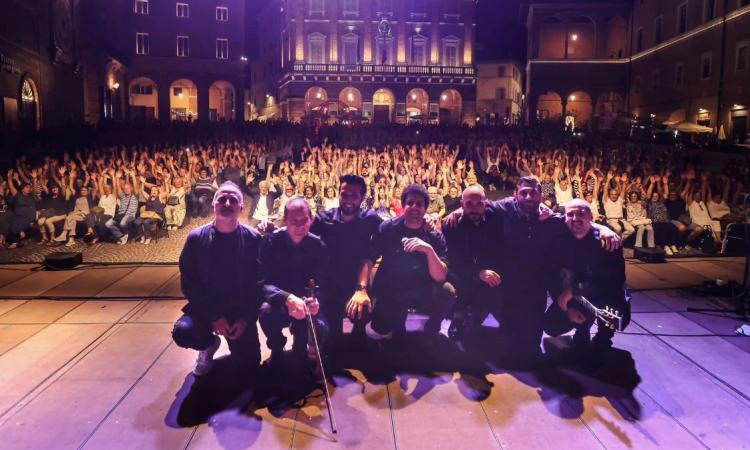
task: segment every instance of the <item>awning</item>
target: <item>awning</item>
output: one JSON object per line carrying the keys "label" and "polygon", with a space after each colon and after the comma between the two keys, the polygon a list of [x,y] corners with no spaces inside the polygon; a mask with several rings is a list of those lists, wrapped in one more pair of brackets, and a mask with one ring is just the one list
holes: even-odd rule
{"label": "awning", "polygon": [[686,121],[686,113],[684,109],[677,109],[672,112],[666,120],[662,122],[663,125],[672,126],[677,125],[681,123]]}
{"label": "awning", "polygon": [[684,133],[712,133],[714,132],[713,128],[699,125],[691,122],[684,121],[679,123],[670,125],[667,127],[671,130],[675,130]]}

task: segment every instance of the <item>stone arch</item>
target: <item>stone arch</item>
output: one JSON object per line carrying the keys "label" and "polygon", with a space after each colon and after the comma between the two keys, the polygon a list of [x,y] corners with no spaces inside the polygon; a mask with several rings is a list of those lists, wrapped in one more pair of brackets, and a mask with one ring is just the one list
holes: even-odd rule
{"label": "stone arch", "polygon": [[563,112],[562,97],[556,92],[547,92],[538,97],[536,108],[537,112],[537,118],[543,120],[560,118]]}
{"label": "stone arch", "polygon": [[19,89],[18,102],[18,118],[21,129],[28,130],[39,130],[41,126],[41,105],[38,88],[36,83],[29,74],[24,74],[21,78]]}
{"label": "stone arch", "polygon": [[571,115],[574,119],[574,125],[576,129],[586,125],[590,122],[593,113],[592,100],[589,94],[583,91],[575,91],[568,95],[565,111],[566,117]]}
{"label": "stone arch", "polygon": [[462,104],[462,96],[456,89],[447,89],[441,93],[439,101],[439,118],[441,123],[459,124],[461,122]]}
{"label": "stone arch", "polygon": [[316,108],[320,106],[328,100],[328,95],[325,89],[321,87],[311,87],[306,91],[305,98],[305,113],[308,114]]}
{"label": "stone arch", "polygon": [[362,95],[360,91],[356,88],[352,87],[346,87],[340,91],[339,96],[339,101],[351,110],[356,110],[356,112],[361,113],[362,111]]}
{"label": "stone arch", "polygon": [[209,87],[209,121],[230,121],[234,120],[235,114],[235,90],[233,85],[229,82],[222,80],[217,80]]}
{"label": "stone arch", "polygon": [[170,86],[170,119],[173,121],[195,121],[198,117],[198,89],[196,84],[191,80],[182,78],[173,81]]}
{"label": "stone arch", "polygon": [[421,88],[414,88],[408,92],[406,99],[406,111],[407,117],[418,116],[427,116],[429,113],[429,97],[426,91]]}
{"label": "stone arch", "polygon": [[151,78],[145,77],[138,77],[131,80],[128,85],[128,97],[129,117],[132,119],[158,120],[159,116],[158,97],[158,86]]}
{"label": "stone arch", "polygon": [[392,121],[396,102],[394,92],[387,88],[378,88],[373,95],[373,123],[389,123]]}

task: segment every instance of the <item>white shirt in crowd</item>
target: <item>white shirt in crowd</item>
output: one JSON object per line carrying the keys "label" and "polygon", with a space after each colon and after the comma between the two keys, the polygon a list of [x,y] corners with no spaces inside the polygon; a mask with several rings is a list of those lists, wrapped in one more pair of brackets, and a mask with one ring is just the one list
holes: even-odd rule
{"label": "white shirt in crowd", "polygon": [[563,206],[569,202],[573,200],[573,194],[571,185],[569,183],[567,189],[561,189],[560,184],[556,182],[555,187],[555,197],[558,205]]}
{"label": "white shirt in crowd", "polygon": [[618,200],[614,202],[607,198],[603,199],[603,204],[605,212],[606,219],[623,219],[623,199],[618,196]]}
{"label": "white shirt in crowd", "polygon": [[722,200],[721,202],[717,203],[712,200],[708,201],[707,206],[710,216],[715,219],[718,219],[722,217],[731,213],[731,209],[730,208],[725,201]]}
{"label": "white shirt in crowd", "polygon": [[104,209],[104,214],[109,216],[114,217],[116,212],[117,200],[113,193],[108,195],[103,195],[99,198],[98,206]]}
{"label": "white shirt in crowd", "polygon": [[261,221],[269,219],[269,213],[267,205],[267,195],[260,195],[257,202],[253,216],[253,219],[259,220]]}

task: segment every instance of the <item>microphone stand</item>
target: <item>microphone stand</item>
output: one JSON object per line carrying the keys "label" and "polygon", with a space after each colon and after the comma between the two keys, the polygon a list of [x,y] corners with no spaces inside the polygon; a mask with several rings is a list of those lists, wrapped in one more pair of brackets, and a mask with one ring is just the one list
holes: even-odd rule
{"label": "microphone stand", "polygon": [[[333,412],[327,380],[320,351],[319,343],[317,338],[316,325],[311,313],[306,303],[305,306],[305,310],[308,322],[309,336],[311,339],[320,371],[322,380],[323,390],[331,428],[333,435],[337,434],[337,430],[335,418]],[[315,298],[315,283],[314,279],[310,279],[308,289],[309,298]]]}

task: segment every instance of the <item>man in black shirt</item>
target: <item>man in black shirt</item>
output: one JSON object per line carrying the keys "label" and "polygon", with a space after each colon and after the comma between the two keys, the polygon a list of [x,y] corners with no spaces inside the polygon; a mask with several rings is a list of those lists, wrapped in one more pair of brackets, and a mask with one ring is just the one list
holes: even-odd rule
{"label": "man in black shirt", "polygon": [[501,278],[498,272],[495,240],[501,225],[497,215],[487,214],[487,202],[484,189],[478,184],[465,189],[461,198],[462,216],[457,220],[444,222],[442,228],[448,248],[449,268],[449,278],[456,287],[458,301],[454,309],[449,332],[449,337],[459,337],[465,328],[470,328],[487,315],[482,311],[485,305],[498,297]]}
{"label": "man in black shirt", "polygon": [[566,204],[565,211],[565,222],[569,232],[556,242],[554,255],[558,272],[553,278],[550,293],[553,301],[545,316],[545,332],[554,337],[576,328],[573,343],[576,348],[591,350],[592,356],[601,356],[601,353],[611,347],[614,331],[600,320],[597,333],[590,345],[590,329],[594,321],[594,317],[587,317],[581,310],[581,296],[599,309],[609,306],[623,314],[622,329],[630,319],[630,310],[625,293],[625,265],[622,250],[607,252],[600,244],[598,230],[592,227],[593,216],[590,205],[581,199],[576,199]]}
{"label": "man in black shirt", "polygon": [[345,175],[340,178],[340,187],[339,192],[340,206],[331,210],[319,212],[312,225],[311,232],[323,240],[331,256],[326,285],[326,302],[321,305],[331,328],[331,341],[339,338],[343,333],[343,319],[345,312],[354,324],[353,334],[360,339],[365,337],[365,324],[372,309],[372,302],[367,291],[374,260],[371,244],[372,238],[383,220],[372,210],[361,210],[361,204],[367,189],[364,179],[356,175]]}
{"label": "man in black shirt", "polygon": [[258,283],[258,253],[261,237],[255,230],[240,224],[238,220],[243,206],[243,197],[239,187],[228,181],[217,190],[213,200],[214,221],[192,231],[187,238],[179,260],[182,290],[188,302],[183,309],[184,315],[175,323],[173,337],[178,346],[200,350],[194,371],[195,376],[206,375],[212,368],[214,354],[220,346],[219,336],[225,336],[232,356],[246,370],[253,371],[258,367],[260,360],[260,344],[256,325],[261,299],[261,294]]}
{"label": "man in black shirt", "polygon": [[372,326],[373,330],[382,335],[392,334],[396,337],[402,337],[406,332],[405,323],[409,307],[422,300],[427,300],[430,316],[424,328],[425,333],[435,335],[440,331],[441,323],[452,306],[455,296],[455,291],[452,285],[447,282],[447,251],[444,237],[440,231],[425,231],[424,218],[429,199],[428,193],[423,185],[411,184],[403,190],[401,200],[404,207],[404,216],[381,224],[373,240],[373,256],[383,256],[373,282],[373,291],[375,299]]}
{"label": "man in black shirt", "polygon": [[56,235],[55,224],[65,220],[68,210],[68,203],[62,194],[59,186],[53,185],[49,190],[49,194],[42,197],[40,205],[39,217],[37,223],[40,229],[42,242],[47,242]]}
{"label": "man in black shirt", "polygon": [[[320,311],[320,305],[326,302],[326,289],[328,258],[327,250],[321,239],[309,232],[313,219],[311,209],[303,197],[294,197],[285,204],[284,216],[285,226],[267,236],[260,247],[259,260],[264,300],[260,315],[260,324],[267,338],[267,344],[272,352],[272,364],[281,363],[286,339],[282,333],[282,329],[288,326],[293,336],[293,352],[299,356],[306,355],[308,350],[308,326],[306,312],[307,307],[315,318],[319,340],[324,341],[328,327],[324,313]],[[318,284],[313,298],[308,296],[308,283],[311,278]]]}

